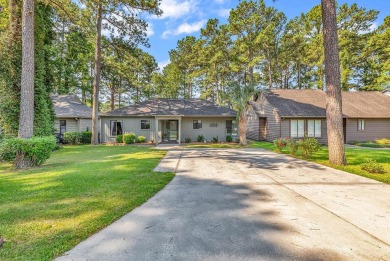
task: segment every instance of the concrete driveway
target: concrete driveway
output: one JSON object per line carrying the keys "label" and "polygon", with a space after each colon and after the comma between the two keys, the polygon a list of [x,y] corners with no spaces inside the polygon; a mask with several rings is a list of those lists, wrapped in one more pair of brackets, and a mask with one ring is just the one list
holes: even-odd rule
{"label": "concrete driveway", "polygon": [[315,164],[258,149],[226,150],[194,149],[183,151],[174,180],[149,201],[77,246],[58,260],[390,260],[390,186],[371,180]]}

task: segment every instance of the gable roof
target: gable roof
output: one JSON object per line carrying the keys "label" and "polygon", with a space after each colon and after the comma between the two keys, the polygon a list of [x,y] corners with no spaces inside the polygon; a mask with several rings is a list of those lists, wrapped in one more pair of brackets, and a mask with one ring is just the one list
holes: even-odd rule
{"label": "gable roof", "polygon": [[[264,98],[271,104],[271,106],[277,109],[281,117],[326,117],[326,93],[321,90],[304,90],[281,89],[277,90],[271,90],[262,93]],[[350,118],[390,118],[390,97],[380,92],[342,92],[342,96],[343,116]]]}
{"label": "gable roof", "polygon": [[56,117],[61,118],[92,118],[92,109],[81,102],[79,98],[75,95],[53,95],[51,96],[53,103],[54,109]]}
{"label": "gable roof", "polygon": [[226,107],[218,106],[211,102],[200,99],[172,99],[160,98],[145,101],[137,103],[136,104],[111,111],[104,114],[101,116],[176,116],[236,116],[236,112],[233,110]]}

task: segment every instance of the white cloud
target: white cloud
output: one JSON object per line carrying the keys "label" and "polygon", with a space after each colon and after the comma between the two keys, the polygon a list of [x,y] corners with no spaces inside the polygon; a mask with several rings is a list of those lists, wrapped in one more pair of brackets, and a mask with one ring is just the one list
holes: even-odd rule
{"label": "white cloud", "polygon": [[378,24],[376,22],[372,22],[374,23],[369,27],[369,32],[371,32],[377,29],[378,28]]}
{"label": "white cloud", "polygon": [[162,71],[164,67],[168,65],[170,62],[169,58],[168,60],[163,61],[158,63],[158,65],[161,71]]}
{"label": "white cloud", "polygon": [[223,0],[214,0],[216,3],[221,4],[225,1]]}
{"label": "white cloud", "polygon": [[231,9],[220,9],[218,12],[218,14],[219,16],[224,18],[228,18],[230,13]]}
{"label": "white cloud", "polygon": [[153,29],[153,24],[149,23],[148,24],[148,25],[146,33],[148,37],[153,36],[155,33]]}
{"label": "white cloud", "polygon": [[192,11],[196,8],[196,2],[192,0],[187,1],[183,1],[179,3],[178,4],[178,0],[163,0],[161,3],[160,7],[163,11],[163,12],[162,16],[156,18],[162,19],[169,18],[173,18],[175,19],[186,15]]}
{"label": "white cloud", "polygon": [[202,20],[190,24],[188,23],[184,23],[178,26],[178,28],[164,31],[162,35],[162,38],[166,38],[170,35],[171,35],[190,34],[198,31],[205,25],[206,21],[207,20],[203,19]]}

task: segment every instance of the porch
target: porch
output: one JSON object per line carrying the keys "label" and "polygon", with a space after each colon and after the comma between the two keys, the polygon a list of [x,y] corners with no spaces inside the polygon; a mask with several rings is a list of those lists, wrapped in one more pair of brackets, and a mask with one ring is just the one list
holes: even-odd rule
{"label": "porch", "polygon": [[159,143],[168,144],[180,144],[181,142],[181,125],[182,117],[180,116],[156,116],[155,119],[155,142],[157,146]]}

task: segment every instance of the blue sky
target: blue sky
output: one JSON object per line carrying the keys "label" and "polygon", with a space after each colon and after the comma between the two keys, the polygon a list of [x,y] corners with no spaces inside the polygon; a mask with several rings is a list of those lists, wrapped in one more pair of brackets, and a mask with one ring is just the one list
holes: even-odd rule
{"label": "blue sky", "polygon": [[[149,25],[148,35],[151,46],[147,51],[154,56],[161,67],[165,65],[169,62],[169,56],[168,52],[176,47],[177,41],[188,35],[199,36],[200,28],[204,27],[208,19],[214,18],[218,18],[221,23],[226,23],[230,10],[238,5],[239,1],[235,0],[162,0],[161,8],[165,13],[160,17],[146,17]],[[271,0],[265,0],[267,5],[272,6],[285,13],[288,18],[292,18],[310,10],[313,6],[320,4],[320,0],[276,0],[275,2]],[[390,5],[389,0],[366,0],[344,1],[338,0],[339,4],[349,3],[348,4],[356,3],[360,6],[381,11],[375,25],[381,24],[386,16],[390,15]]]}

